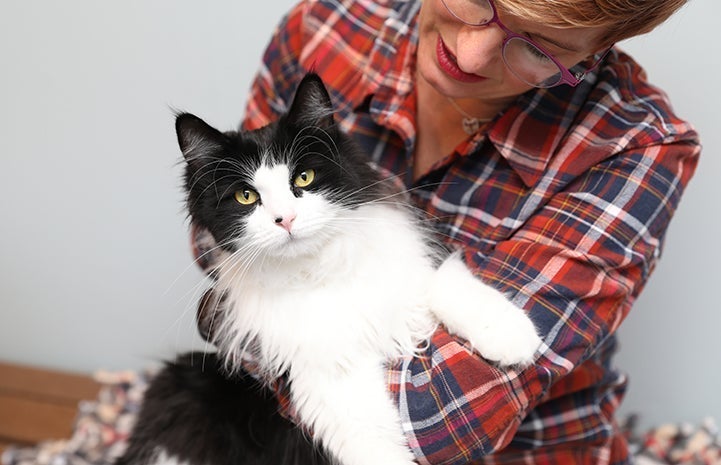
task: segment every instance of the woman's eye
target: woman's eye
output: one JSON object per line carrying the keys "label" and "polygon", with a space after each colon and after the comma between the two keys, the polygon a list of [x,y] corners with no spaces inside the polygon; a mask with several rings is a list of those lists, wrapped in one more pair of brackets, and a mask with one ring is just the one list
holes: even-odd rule
{"label": "woman's eye", "polygon": [[534,58],[539,61],[546,62],[552,62],[551,58],[532,44],[526,42],[525,44],[528,52]]}
{"label": "woman's eye", "polygon": [[254,191],[250,189],[244,189],[235,192],[234,197],[237,202],[243,205],[251,205],[258,201],[259,195]]}
{"label": "woman's eye", "polygon": [[304,188],[310,185],[314,181],[315,177],[315,171],[312,169],[307,169],[298,174],[294,181],[295,186],[300,188]]}

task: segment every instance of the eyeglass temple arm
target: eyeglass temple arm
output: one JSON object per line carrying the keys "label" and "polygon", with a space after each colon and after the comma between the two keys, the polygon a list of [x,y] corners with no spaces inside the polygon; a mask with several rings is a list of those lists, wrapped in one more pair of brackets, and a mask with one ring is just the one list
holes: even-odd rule
{"label": "eyeglass temple arm", "polygon": [[602,53],[601,53],[599,57],[591,67],[582,72],[574,73],[574,77],[578,80],[578,84],[579,83],[584,80],[587,74],[594,70],[600,65],[603,60],[610,52],[615,45],[611,45]]}

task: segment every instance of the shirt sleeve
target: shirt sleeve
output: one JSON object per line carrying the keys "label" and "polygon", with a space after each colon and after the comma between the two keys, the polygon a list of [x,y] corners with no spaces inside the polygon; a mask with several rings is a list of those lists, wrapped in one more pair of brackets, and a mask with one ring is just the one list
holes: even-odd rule
{"label": "shirt sleeve", "polygon": [[[700,148],[693,136],[687,141],[644,147],[618,154],[596,165],[551,198],[510,237],[484,253],[469,247],[463,249],[466,262],[479,278],[506,293],[516,305],[527,310],[544,340],[537,363],[522,370],[500,369],[486,362],[441,328],[433,337],[426,357],[409,359],[389,370],[390,387],[396,396],[409,442],[421,463],[463,463],[500,450],[509,444],[527,413],[543,400],[553,396],[554,386],[569,382],[563,377],[582,366],[619,326],[655,266],[670,219],[679,202],[683,190],[695,169]],[[587,370],[586,385],[562,387],[564,392],[580,390],[598,383],[602,370]],[[579,423],[559,434],[570,437],[590,426]]]}
{"label": "shirt sleeve", "polygon": [[283,18],[276,28],[264,53],[261,65],[251,86],[242,127],[246,130],[257,129],[266,125],[277,119],[281,114],[287,111],[297,86],[305,74],[301,65],[301,52],[304,42],[303,19],[308,7],[307,2],[300,2]]}

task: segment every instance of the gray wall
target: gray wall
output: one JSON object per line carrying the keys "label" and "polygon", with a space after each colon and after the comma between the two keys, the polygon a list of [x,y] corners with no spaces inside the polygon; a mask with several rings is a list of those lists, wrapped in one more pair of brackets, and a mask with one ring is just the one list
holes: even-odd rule
{"label": "gray wall", "polygon": [[[247,2],[222,0],[203,4],[186,0],[64,1],[6,0],[0,1],[0,352],[0,359],[83,372],[101,369],[139,369],[181,350],[204,348],[195,331],[195,302],[203,286],[202,277],[191,262],[187,241],[187,222],[181,207],[179,154],[174,137],[172,108],[189,110],[228,130],[239,120],[251,78],[274,23],[293,1],[275,0],[251,7]],[[623,349],[617,364],[630,373],[632,383],[624,411],[641,411],[647,424],[681,420],[696,422],[708,414],[721,420],[721,337],[717,337],[721,316],[712,293],[719,280],[721,220],[719,216],[721,131],[717,127],[720,99],[715,86],[721,67],[716,34],[721,5],[714,0],[693,0],[676,18],[650,35],[623,45],[647,66],[651,79],[668,90],[680,114],[696,123],[705,141],[705,155],[669,232],[664,258],[641,299],[621,330]]]}

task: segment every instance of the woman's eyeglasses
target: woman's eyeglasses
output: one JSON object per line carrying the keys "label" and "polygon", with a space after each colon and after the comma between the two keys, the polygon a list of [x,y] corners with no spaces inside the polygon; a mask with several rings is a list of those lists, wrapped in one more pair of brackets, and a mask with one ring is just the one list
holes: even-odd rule
{"label": "woman's eyeglasses", "polygon": [[448,11],[461,22],[471,26],[488,26],[496,23],[506,35],[502,45],[502,57],[509,70],[520,80],[531,86],[541,88],[547,88],[565,84],[575,87],[584,79],[587,73],[597,67],[610,49],[599,55],[594,64],[583,72],[572,72],[562,64],[541,46],[528,38],[510,30],[499,19],[495,5],[492,0],[441,0]]}

